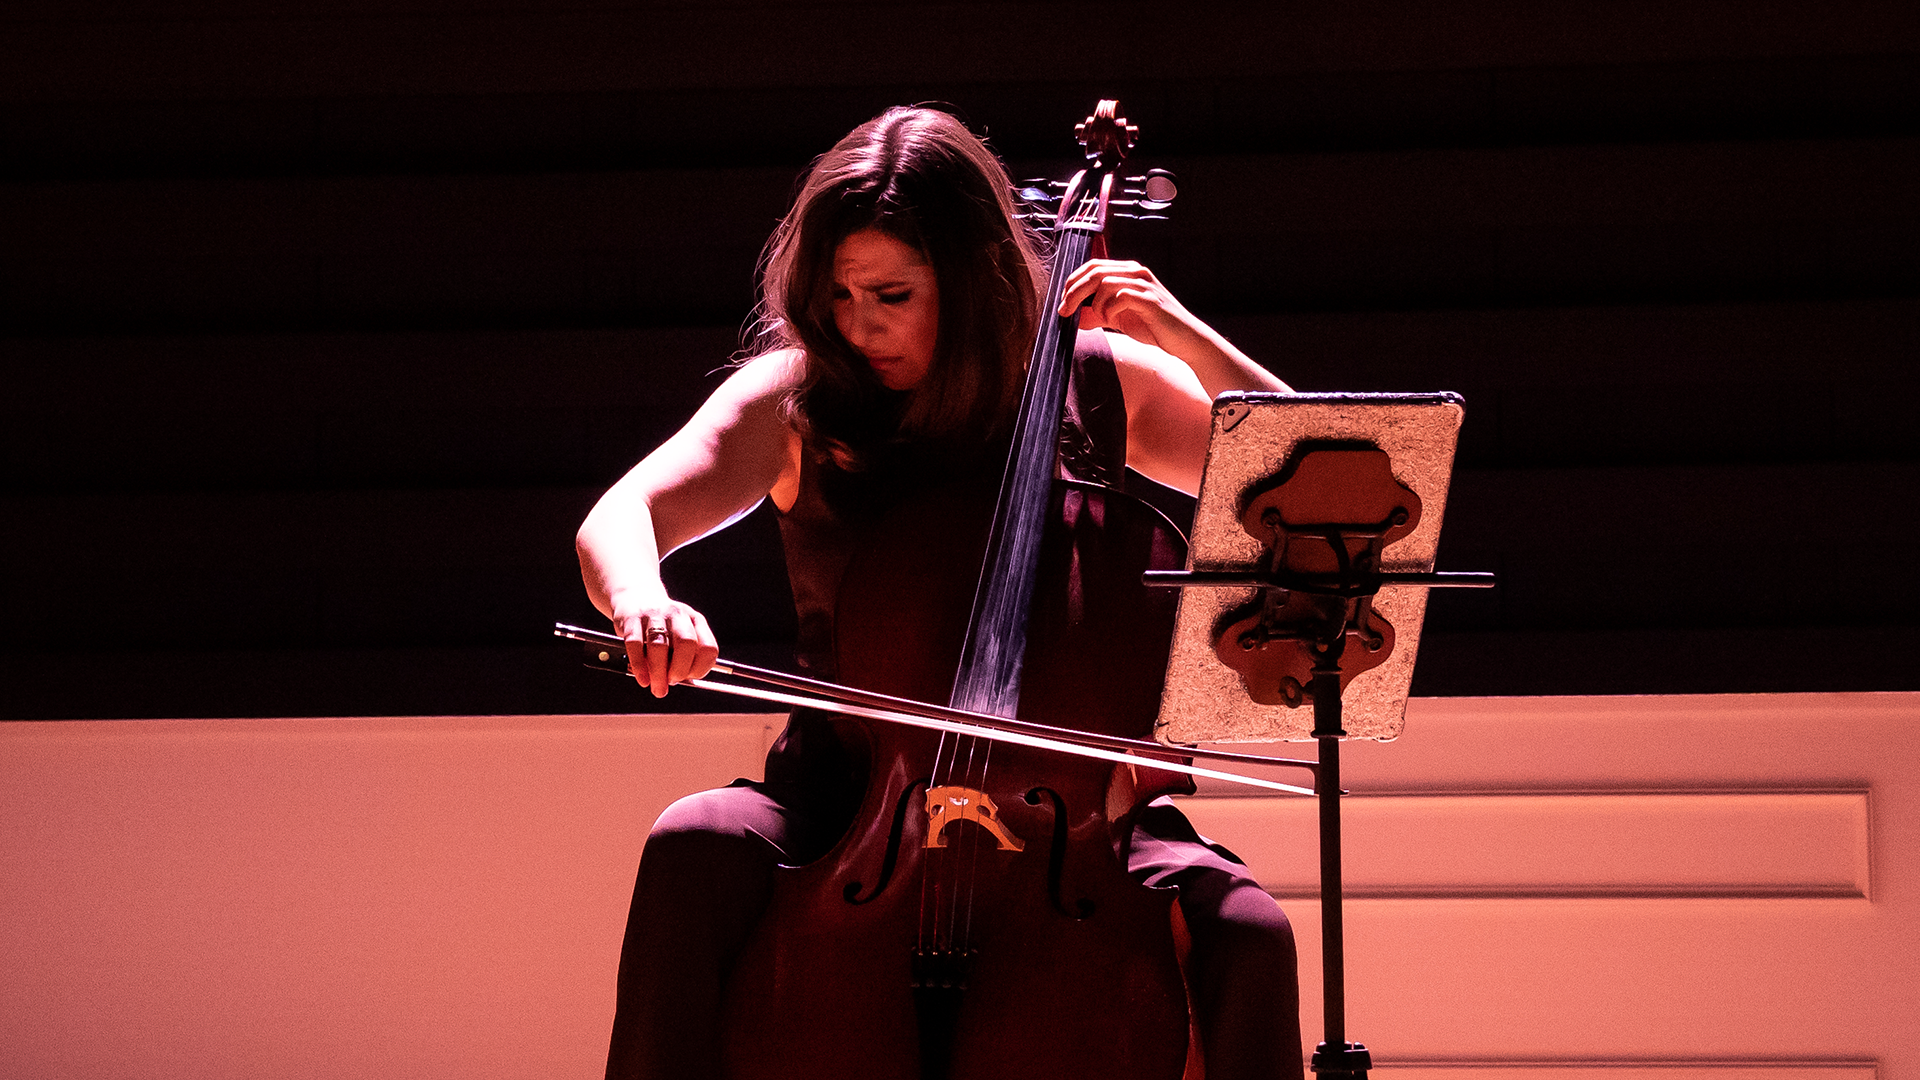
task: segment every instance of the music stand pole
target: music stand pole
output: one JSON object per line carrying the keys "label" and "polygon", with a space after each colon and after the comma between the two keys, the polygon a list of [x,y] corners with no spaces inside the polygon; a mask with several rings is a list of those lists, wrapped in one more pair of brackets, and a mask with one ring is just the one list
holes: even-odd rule
{"label": "music stand pole", "polygon": [[1341,720],[1340,660],[1346,636],[1343,627],[1325,647],[1315,665],[1310,685],[1314,712],[1314,735],[1318,748],[1319,767],[1315,775],[1319,825],[1324,1040],[1312,1055],[1311,1070],[1322,1076],[1364,1080],[1372,1064],[1365,1045],[1345,1041],[1344,937],[1342,867],[1340,741],[1345,735]]}
{"label": "music stand pole", "polygon": [[[1312,1070],[1328,1080],[1364,1080],[1372,1066],[1366,1046],[1346,1040],[1340,742],[1349,737],[1389,741],[1401,733],[1427,588],[1493,586],[1491,574],[1436,572],[1432,569],[1464,404],[1457,394],[1296,394],[1235,392],[1218,397],[1186,571],[1148,571],[1147,584],[1183,588],[1156,736],[1169,745],[1310,738],[1317,744],[1316,785],[1320,849],[1324,1038],[1311,1058]],[[1343,717],[1343,683],[1367,676],[1352,712]],[[1311,731],[1298,711],[1312,698]]]}

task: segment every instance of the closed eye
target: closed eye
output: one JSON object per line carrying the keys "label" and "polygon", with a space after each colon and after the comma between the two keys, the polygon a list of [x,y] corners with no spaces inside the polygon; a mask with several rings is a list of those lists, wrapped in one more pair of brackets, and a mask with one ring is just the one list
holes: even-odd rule
{"label": "closed eye", "polygon": [[896,293],[877,295],[880,302],[889,306],[904,304],[912,298],[912,291],[905,291]]}

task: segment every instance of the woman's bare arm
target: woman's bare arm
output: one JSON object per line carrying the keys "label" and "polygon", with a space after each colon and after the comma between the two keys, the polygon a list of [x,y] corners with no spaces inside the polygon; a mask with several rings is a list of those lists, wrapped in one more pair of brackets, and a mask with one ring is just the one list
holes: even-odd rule
{"label": "woman's bare arm", "polygon": [[1068,314],[1085,302],[1079,325],[1120,331],[1110,337],[1128,413],[1128,464],[1157,481],[1191,493],[1197,492],[1210,435],[1211,401],[1221,393],[1237,390],[1289,392],[1290,388],[1188,310],[1140,263],[1097,259],[1080,267],[1068,280],[1060,314]]}
{"label": "woman's bare arm", "polygon": [[627,641],[631,665],[641,683],[662,697],[670,684],[705,675],[719,653],[703,614],[669,597],[660,577],[659,559],[679,546],[719,528],[771,495],[778,504],[790,505],[798,484],[797,436],[781,416],[781,401],[799,372],[795,355],[779,352],[751,360],[722,384],[684,427],[634,467],[601,497],[578,530],[576,546],[587,591],[595,606],[613,621],[615,632]]}

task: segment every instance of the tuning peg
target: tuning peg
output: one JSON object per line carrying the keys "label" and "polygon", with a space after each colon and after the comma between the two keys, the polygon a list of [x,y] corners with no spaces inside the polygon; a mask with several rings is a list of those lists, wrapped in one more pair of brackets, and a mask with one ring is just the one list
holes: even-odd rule
{"label": "tuning peg", "polygon": [[1172,173],[1163,169],[1152,169],[1143,175],[1126,178],[1129,183],[1139,185],[1138,189],[1128,192],[1138,196],[1138,205],[1144,209],[1159,210],[1167,208],[1179,194],[1176,179]]}
{"label": "tuning peg", "polygon": [[1015,196],[1024,201],[1034,203],[1050,203],[1058,201],[1058,196],[1035,186],[1030,185],[1016,189]]}

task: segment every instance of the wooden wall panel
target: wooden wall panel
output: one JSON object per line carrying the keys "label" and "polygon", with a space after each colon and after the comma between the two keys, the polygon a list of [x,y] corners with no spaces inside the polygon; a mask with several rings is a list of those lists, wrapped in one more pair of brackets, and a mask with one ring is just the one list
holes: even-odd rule
{"label": "wooden wall panel", "polygon": [[[1920,795],[1914,696],[1844,694],[1586,698],[1414,699],[1405,736],[1392,744],[1348,743],[1341,757],[1356,829],[1348,860],[1363,895],[1348,905],[1349,1037],[1371,1044],[1385,1068],[1491,1070],[1678,1068],[1718,1076],[1721,1069],[1873,1071],[1884,1078],[1920,1068],[1920,1001],[1914,957],[1920,954]],[[1296,882],[1311,881],[1312,834],[1295,823],[1289,832],[1220,830],[1229,847],[1243,845]],[[1285,899],[1301,939],[1303,972],[1318,969],[1317,903]],[[1213,798],[1228,799],[1228,819],[1256,804],[1213,784],[1187,807],[1205,821]],[[1318,1016],[1312,976],[1303,980],[1304,1016]],[[1408,820],[1394,831],[1380,827],[1402,813]],[[1618,883],[1595,890],[1596,873]]]}
{"label": "wooden wall panel", "polygon": [[1817,1058],[1800,1061],[1750,1062],[1741,1061],[1647,1062],[1630,1060],[1586,1063],[1536,1062],[1527,1064],[1452,1062],[1396,1063],[1391,1073],[1398,1080],[1572,1080],[1602,1076],[1612,1080],[1877,1080],[1879,1074],[1874,1061],[1823,1060]]}
{"label": "wooden wall panel", "polygon": [[[0,949],[0,1030],[10,1078],[45,1080],[66,1076],[579,1077],[598,1076],[611,1007],[612,978],[636,854],[650,819],[679,795],[752,774],[777,721],[749,714],[696,717],[519,717],[26,723],[0,725]],[[1372,1046],[1380,1077],[1425,1080],[1906,1080],[1920,1076],[1920,756],[1920,696],[1842,695],[1414,700],[1401,741],[1345,747],[1353,827],[1347,862],[1365,894],[1347,904],[1351,1036]],[[1319,1032],[1317,902],[1294,894],[1316,857],[1287,800],[1271,814],[1211,783],[1185,806],[1219,840],[1246,853],[1282,898],[1300,939],[1306,1032]]]}
{"label": "wooden wall panel", "polygon": [[0,726],[0,952],[9,957],[0,988],[0,1036],[7,1075],[18,1080],[79,1076],[164,1077],[597,1077],[612,1013],[612,986],[637,851],[650,822],[678,795],[757,771],[768,739],[765,718],[718,716],[644,727],[606,718],[470,718],[34,724]]}
{"label": "wooden wall panel", "polygon": [[[1343,805],[1349,893],[1356,897],[1793,897],[1866,898],[1870,895],[1868,794],[1864,792],[1760,792],[1397,795],[1355,796]],[[1189,800],[1184,807],[1203,833],[1244,837],[1234,848],[1273,894],[1288,897],[1318,896],[1317,867],[1300,863],[1296,853],[1316,845],[1317,809],[1313,799],[1239,798]]]}

